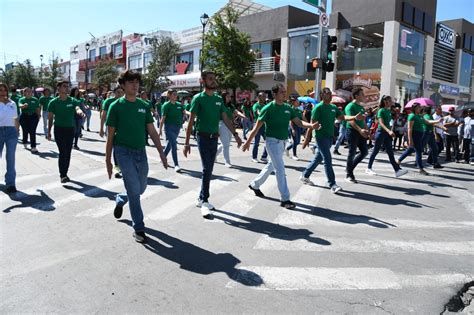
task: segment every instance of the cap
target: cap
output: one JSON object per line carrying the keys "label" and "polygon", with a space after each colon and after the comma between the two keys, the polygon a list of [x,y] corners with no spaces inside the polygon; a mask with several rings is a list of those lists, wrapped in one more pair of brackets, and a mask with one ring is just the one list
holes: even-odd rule
{"label": "cap", "polygon": [[449,108],[448,111],[455,111],[455,106],[454,108],[453,106]]}

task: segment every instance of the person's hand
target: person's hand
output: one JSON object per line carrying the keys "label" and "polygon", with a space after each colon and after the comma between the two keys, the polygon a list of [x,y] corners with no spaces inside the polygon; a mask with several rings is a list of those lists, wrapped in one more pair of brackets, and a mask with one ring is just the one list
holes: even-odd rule
{"label": "person's hand", "polygon": [[187,157],[189,153],[190,154],[191,153],[191,149],[189,144],[186,144],[185,143],[184,148],[183,152],[185,157]]}
{"label": "person's hand", "polygon": [[389,135],[393,138],[395,138],[395,133],[393,131],[389,131]]}
{"label": "person's hand", "polygon": [[79,114],[81,117],[82,118],[86,118],[86,114],[85,113],[81,111]]}
{"label": "person's hand", "polygon": [[412,139],[409,139],[408,142],[408,146],[409,148],[413,148],[414,146]]}
{"label": "person's hand", "polygon": [[311,128],[315,130],[318,130],[323,126],[317,121],[315,122],[311,125]]}
{"label": "person's hand", "polygon": [[167,158],[166,157],[162,151],[160,153],[160,158],[164,168],[167,169],[169,165],[168,164]]}
{"label": "person's hand", "polygon": [[360,133],[363,137],[367,139],[369,137],[369,133],[367,129],[361,129]]}
{"label": "person's hand", "polygon": [[103,128],[101,128],[99,132],[100,137],[103,138],[105,134]]}
{"label": "person's hand", "polygon": [[243,152],[248,151],[250,146],[250,142],[247,140],[242,146],[242,150]]}
{"label": "person's hand", "polygon": [[22,104],[20,106],[21,109],[25,109],[28,108],[28,104],[26,103]]}
{"label": "person's hand", "polygon": [[106,160],[106,166],[109,179],[113,178],[112,177],[113,171],[113,166],[110,160]]}
{"label": "person's hand", "polygon": [[302,145],[302,149],[306,149],[304,148],[308,147],[309,143],[310,142],[304,141]]}
{"label": "person's hand", "polygon": [[235,137],[235,139],[237,143],[237,148],[240,148],[242,144],[242,141],[238,134],[236,134]]}
{"label": "person's hand", "polygon": [[355,117],[356,120],[360,121],[364,119],[365,118],[363,114],[359,112]]}
{"label": "person's hand", "polygon": [[51,132],[48,132],[47,136],[47,140],[50,141],[51,141],[52,136],[51,138]]}

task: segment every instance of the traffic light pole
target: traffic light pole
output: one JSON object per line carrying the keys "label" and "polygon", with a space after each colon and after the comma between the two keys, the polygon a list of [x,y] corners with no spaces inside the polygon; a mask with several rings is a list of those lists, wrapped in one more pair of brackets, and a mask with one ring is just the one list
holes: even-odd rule
{"label": "traffic light pole", "polygon": [[[322,80],[322,68],[318,67],[315,72],[315,77],[314,98],[319,101],[321,88]],[[322,58],[323,36],[323,27],[321,23],[321,19],[319,19],[318,36],[319,44],[318,42],[317,54],[318,58]],[[318,8],[319,12],[319,16],[321,17],[321,14],[326,12],[326,10],[327,0],[321,0],[322,5]]]}

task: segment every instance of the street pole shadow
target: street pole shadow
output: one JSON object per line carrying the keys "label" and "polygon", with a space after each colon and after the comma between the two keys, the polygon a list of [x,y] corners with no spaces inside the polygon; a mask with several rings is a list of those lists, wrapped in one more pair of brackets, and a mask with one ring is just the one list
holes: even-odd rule
{"label": "street pole shadow", "polygon": [[75,180],[72,180],[69,182],[78,186],[81,186],[81,188],[76,187],[68,185],[63,185],[64,188],[70,190],[75,191],[79,193],[81,193],[90,198],[107,198],[110,200],[115,200],[117,193],[112,191],[102,189],[102,188],[95,186],[83,183]]}
{"label": "street pole shadow", "polygon": [[163,186],[169,189],[178,189],[179,187],[180,186],[176,186],[175,183],[168,181],[166,181],[150,177],[148,177],[147,180],[147,185],[156,186]]}
{"label": "street pole shadow", "polygon": [[58,153],[54,151],[50,150],[49,152],[43,152],[39,151],[37,154],[40,158],[44,159],[57,158],[59,157],[59,153]]}
{"label": "street pole shadow", "polygon": [[17,205],[13,205],[3,210],[4,213],[10,213],[12,209],[21,208],[32,208],[38,210],[47,212],[52,211],[56,209],[54,206],[55,201],[46,194],[43,190],[37,189],[37,191],[41,194],[37,195],[32,195],[26,194],[20,191],[8,195],[11,200],[22,202]]}
{"label": "street pole shadow", "polygon": [[374,194],[370,194],[356,191],[344,190],[338,193],[340,196],[345,197],[352,198],[360,200],[371,201],[378,204],[395,205],[402,205],[417,208],[428,208],[435,209],[431,206],[427,205],[409,200],[405,200],[401,198],[392,198]]}
{"label": "street pole shadow", "polygon": [[[263,284],[262,278],[257,274],[253,272],[236,268],[236,265],[241,262],[240,260],[230,253],[214,253],[190,243],[186,242],[160,231],[149,228],[145,228],[145,232],[148,236],[148,242],[143,246],[148,250],[153,253],[177,264],[184,270],[203,275],[208,275],[221,272],[225,273],[229,278],[246,286],[259,286]],[[119,220],[119,222],[132,226],[131,220]],[[248,276],[242,277],[242,273]]]}

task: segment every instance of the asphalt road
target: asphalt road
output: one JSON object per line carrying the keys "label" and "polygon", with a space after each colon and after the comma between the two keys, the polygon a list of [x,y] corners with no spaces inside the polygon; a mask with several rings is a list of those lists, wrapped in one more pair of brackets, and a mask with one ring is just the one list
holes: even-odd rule
{"label": "asphalt road", "polygon": [[[35,155],[19,145],[17,149],[17,193],[10,196],[0,192],[1,260],[0,313],[263,313],[286,314],[294,313],[369,314],[439,314],[452,295],[465,283],[474,280],[474,167],[450,162],[441,170],[427,169],[431,176],[421,176],[416,173],[413,156],[403,166],[411,172],[397,180],[385,154],[380,152],[373,169],[380,175],[372,176],[364,174],[367,159],[355,170],[359,185],[344,182],[345,149],[334,160],[337,183],[345,190],[339,195],[332,195],[326,186],[323,165],[312,175],[317,187],[302,185],[298,178],[312,156],[311,151],[299,149],[300,162],[285,157],[288,184],[297,209],[287,210],[280,207],[276,179],[272,175],[261,189],[268,197],[259,199],[246,187],[264,165],[252,163],[248,152],[243,153],[233,144],[231,151],[233,168],[224,168],[222,156],[218,158],[211,187],[211,202],[216,206],[215,219],[207,222],[194,205],[200,186],[200,163],[197,148],[193,146],[191,157],[187,159],[179,152],[182,175],[162,168],[155,148],[147,147],[150,169],[147,191],[142,197],[149,242],[145,247],[133,241],[130,217],[127,206],[120,221],[113,217],[114,195],[124,188],[121,180],[107,178],[104,162],[105,141],[95,132],[84,132],[79,151],[74,150],[69,174],[72,181],[63,187],[59,182],[56,145],[39,134],[39,154]],[[92,130],[98,130],[97,115],[94,111]],[[4,172],[6,164],[2,159],[0,169]]]}

